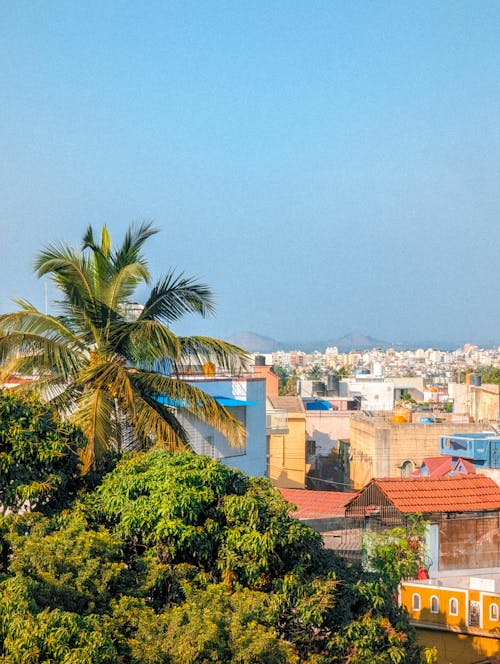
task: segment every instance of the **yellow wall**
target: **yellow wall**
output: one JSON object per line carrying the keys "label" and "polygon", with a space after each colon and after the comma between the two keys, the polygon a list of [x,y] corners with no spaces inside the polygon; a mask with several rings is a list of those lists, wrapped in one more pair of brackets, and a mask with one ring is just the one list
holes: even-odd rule
{"label": "yellow wall", "polygon": [[304,488],[306,473],[306,442],[305,413],[288,413],[288,427],[289,431],[287,434],[271,435],[268,438],[269,464],[269,479],[274,486],[284,488]]}
{"label": "yellow wall", "polygon": [[[404,582],[401,588],[401,604],[406,608],[413,623],[417,628],[418,642],[427,647],[436,647],[438,651],[438,664],[469,664],[483,658],[498,655],[500,651],[500,621],[491,621],[489,606],[494,602],[500,606],[500,594],[469,589]],[[469,600],[479,601],[481,606],[482,628],[468,628],[467,623],[467,609]],[[431,599],[432,595],[439,597],[439,613],[430,613]],[[455,598],[458,604],[458,616],[449,615],[450,599]],[[420,611],[413,610],[413,593],[420,594]]]}
{"label": "yellow wall", "polygon": [[[463,589],[431,586],[423,585],[410,585],[405,583],[401,590],[401,603],[407,610],[411,619],[416,621],[419,620],[427,624],[446,625],[451,625],[455,627],[465,626],[467,606],[467,591]],[[453,597],[457,600],[458,615],[456,616],[449,614],[450,601]],[[438,597],[438,613],[431,613],[431,599],[432,595]],[[413,596],[416,592],[420,597],[420,610],[413,610]]]}
{"label": "yellow wall", "polygon": [[445,631],[431,630],[417,627],[417,639],[420,644],[427,648],[436,648],[438,656],[436,664],[471,664],[483,660],[487,657],[498,657],[499,651],[498,640],[490,638],[460,634]]}

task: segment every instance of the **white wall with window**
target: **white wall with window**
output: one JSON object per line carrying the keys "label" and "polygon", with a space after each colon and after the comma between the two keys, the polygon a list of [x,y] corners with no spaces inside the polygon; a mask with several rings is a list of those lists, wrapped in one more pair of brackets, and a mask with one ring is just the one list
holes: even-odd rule
{"label": "white wall with window", "polygon": [[193,449],[197,452],[220,460],[227,465],[242,470],[252,476],[267,476],[266,419],[265,379],[238,379],[226,378],[220,379],[188,381],[192,384],[218,399],[244,424],[247,430],[246,444],[239,448],[233,447],[225,436],[210,426],[183,413],[182,408],[178,408],[178,417],[188,433]]}

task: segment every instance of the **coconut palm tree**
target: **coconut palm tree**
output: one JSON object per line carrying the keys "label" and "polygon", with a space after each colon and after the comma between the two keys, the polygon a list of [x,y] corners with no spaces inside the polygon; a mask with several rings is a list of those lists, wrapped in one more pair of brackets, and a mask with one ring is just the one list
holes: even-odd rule
{"label": "coconut palm tree", "polygon": [[236,447],[243,443],[245,432],[242,424],[210,396],[179,378],[191,363],[201,364],[209,362],[231,371],[243,368],[247,355],[239,348],[223,341],[203,336],[183,337],[175,335],[170,326],[185,314],[194,312],[205,316],[213,312],[213,298],[209,288],[196,280],[171,271],[155,283],[143,307],[132,306],[133,296],[139,284],[150,283],[150,274],[142,250],[144,242],[158,231],[147,222],[138,226],[129,228],[120,247],[114,250],[107,228],[103,227],[98,240],[89,225],[79,250],[62,243],[50,245],[38,254],[35,261],[35,271],[39,278],[48,274],[60,295],[55,316],[43,313],[24,300],[15,300],[20,310],[0,316],[0,360],[4,377],[13,373],[34,375],[38,378],[32,385],[43,399],[53,402],[59,410],[82,428],[89,441],[81,459],[84,469],[88,470],[105,451],[113,447],[121,449],[132,446],[139,449],[162,443],[174,448],[189,446],[188,436],[176,415],[175,406],[221,430]]}

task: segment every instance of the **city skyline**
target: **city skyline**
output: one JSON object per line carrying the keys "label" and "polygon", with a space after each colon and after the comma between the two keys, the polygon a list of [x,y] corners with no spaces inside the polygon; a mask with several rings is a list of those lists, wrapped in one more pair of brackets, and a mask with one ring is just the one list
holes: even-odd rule
{"label": "city skyline", "polygon": [[107,224],[117,242],[129,223],[151,218],[161,231],[148,251],[153,277],[173,267],[204,280],[215,291],[217,308],[213,319],[188,318],[175,332],[227,337],[242,329],[283,340],[330,339],[354,330],[389,342],[413,343],[423,340],[500,344],[500,310],[498,303],[500,221],[500,87],[496,74],[500,53],[500,7],[497,3],[313,3],[148,3],[55,3],[49,7],[21,1],[4,3],[0,39],[2,89],[0,225],[4,249],[0,271],[0,312],[14,310],[10,297],[23,297],[44,309],[46,286],[30,272],[34,254],[48,244],[63,241],[77,246],[87,225]]}

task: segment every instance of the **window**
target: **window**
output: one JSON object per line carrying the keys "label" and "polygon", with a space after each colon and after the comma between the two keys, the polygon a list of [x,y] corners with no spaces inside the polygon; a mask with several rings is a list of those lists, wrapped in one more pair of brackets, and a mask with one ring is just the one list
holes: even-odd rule
{"label": "window", "polygon": [[306,453],[308,457],[313,456],[316,454],[316,441],[311,439],[306,441]]}
{"label": "window", "polygon": [[498,621],[499,617],[499,609],[498,604],[494,603],[493,602],[490,606],[490,620],[493,621]]}
{"label": "window", "polygon": [[480,627],[481,623],[481,606],[479,601],[473,600],[469,600],[469,610],[468,625],[474,627]]}
{"label": "window", "polygon": [[457,616],[458,614],[458,602],[456,598],[451,598],[449,604],[449,614],[452,616]]}
{"label": "window", "polygon": [[412,610],[415,611],[420,611],[420,595],[416,593],[412,595]]}
{"label": "window", "polygon": [[404,478],[410,477],[414,469],[414,465],[412,461],[411,460],[407,460],[402,463],[401,468],[401,477]]}
{"label": "window", "polygon": [[437,596],[433,595],[432,597],[431,595],[430,606],[430,612],[435,614],[439,613],[439,599]]}

